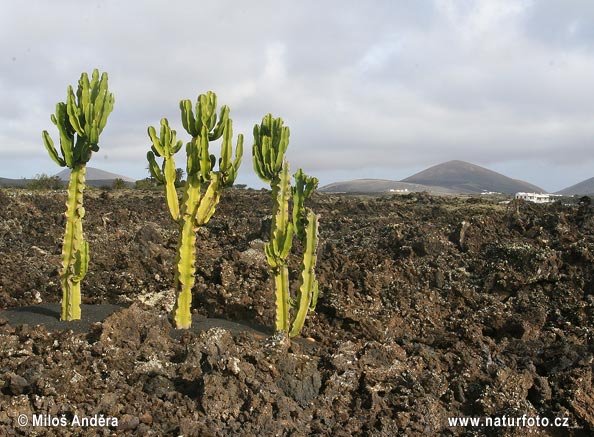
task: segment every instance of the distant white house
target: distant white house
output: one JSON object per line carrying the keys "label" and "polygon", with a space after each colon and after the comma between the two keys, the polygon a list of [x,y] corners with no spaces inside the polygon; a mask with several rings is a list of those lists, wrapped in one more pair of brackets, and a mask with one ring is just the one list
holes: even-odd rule
{"label": "distant white house", "polygon": [[537,203],[547,203],[551,202],[550,194],[530,193],[523,192],[519,192],[515,194],[515,198],[517,199],[521,199],[532,202]]}

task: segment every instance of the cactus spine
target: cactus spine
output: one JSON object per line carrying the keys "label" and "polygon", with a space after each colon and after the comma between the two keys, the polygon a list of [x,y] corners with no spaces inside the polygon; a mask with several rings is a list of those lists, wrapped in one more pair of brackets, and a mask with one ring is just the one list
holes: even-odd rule
{"label": "cactus spine", "polygon": [[[229,109],[226,105],[221,108],[218,119],[216,113],[217,99],[215,93],[210,92],[198,96],[194,116],[191,100],[181,100],[180,105],[183,128],[193,137],[186,145],[187,165],[186,171],[187,179],[183,188],[181,207],[175,188],[175,169],[174,154],[182,147],[182,141],[176,141],[176,132],[171,129],[166,119],[162,119],[159,138],[153,126],[147,129],[152,142],[151,150],[147,154],[150,171],[153,177],[166,185],[167,203],[173,219],[179,224],[180,229],[174,279],[177,296],[173,314],[175,324],[178,329],[188,329],[191,325],[191,313],[192,289],[195,282],[196,230],[208,222],[214,213],[223,189],[232,185],[235,181],[242,157],[243,149],[243,134],[238,135],[234,158],[232,161],[233,143],[232,121],[229,117]],[[209,142],[217,140],[222,137],[222,142],[218,170],[214,171],[217,158],[209,153]],[[163,161],[161,167],[157,162],[155,156],[163,157]]]}
{"label": "cactus spine", "polygon": [[[284,126],[281,118],[274,119],[270,113],[263,118],[261,125],[254,126],[254,144],[252,150],[254,169],[260,178],[272,187],[273,209],[270,240],[265,246],[265,254],[275,279],[276,297],[276,330],[286,332],[292,337],[300,333],[309,310],[314,310],[317,301],[318,283],[315,277],[315,270],[318,233],[318,216],[310,209],[304,206],[305,200],[311,196],[318,184],[318,179],[307,176],[300,168],[294,176],[295,186],[291,187],[288,161],[284,158],[288,147],[290,132],[288,127]],[[299,289],[294,300],[290,294],[288,268],[288,258],[292,247],[294,234],[300,240],[304,248]],[[290,318],[291,306],[296,312],[292,325]],[[292,215],[289,215],[289,201],[292,197]]]}
{"label": "cactus spine", "polygon": [[92,153],[99,150],[99,137],[113,108],[114,100],[113,94],[108,91],[108,76],[105,72],[100,76],[99,71],[95,68],[89,81],[88,74],[83,72],[78,82],[78,88],[75,95],[72,86],[68,86],[66,102],[57,102],[55,114],[50,117],[59,130],[61,157],[58,153],[48,132],[44,130],[42,136],[46,148],[51,158],[61,167],[67,167],[72,170],[68,187],[68,195],[66,215],[67,220],[62,252],[62,267],[60,278],[63,294],[61,306],[61,319],[68,321],[80,319],[80,284],[87,272],[89,261],[89,244],[84,241],[82,222],[85,212],[83,205],[83,193],[85,186],[86,163],[90,160]]}

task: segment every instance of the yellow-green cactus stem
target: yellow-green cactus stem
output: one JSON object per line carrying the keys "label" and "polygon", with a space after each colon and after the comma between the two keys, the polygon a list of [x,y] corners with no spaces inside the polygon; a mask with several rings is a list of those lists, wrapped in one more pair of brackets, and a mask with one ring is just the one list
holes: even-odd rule
{"label": "yellow-green cactus stem", "polygon": [[290,186],[289,163],[285,160],[278,178],[278,183],[273,185],[273,191],[272,195],[274,200],[273,213],[273,225],[271,228],[271,238],[265,247],[266,255],[274,276],[276,291],[276,330],[288,332],[290,323],[289,306],[290,295],[289,291],[288,258],[292,245],[293,235],[293,226],[290,221],[288,208],[291,191]]}
{"label": "yellow-green cactus stem", "polygon": [[[163,118],[161,121],[160,135],[157,137],[154,127],[150,126],[148,129],[148,134],[152,142],[151,150],[147,154],[147,158],[149,162],[149,169],[154,178],[160,182],[165,183],[168,206],[173,219],[177,221],[180,213],[179,208],[179,202],[175,185],[176,175],[176,170],[174,158],[174,154],[180,150],[183,144],[182,140],[176,141],[176,131],[171,129],[167,119]],[[156,162],[155,155],[164,158],[161,170]]]}
{"label": "yellow-green cactus stem", "polygon": [[80,165],[72,170],[68,187],[68,197],[66,214],[67,220],[62,251],[62,269],[60,277],[63,293],[61,305],[61,320],[77,320],[81,318],[80,302],[81,304],[80,284],[86,273],[88,266],[88,243],[84,241],[82,231],[82,220],[84,216],[83,197],[83,191],[85,187],[85,179],[86,165]]}
{"label": "yellow-green cactus stem", "polygon": [[316,253],[317,249],[318,233],[318,217],[312,210],[308,210],[307,221],[307,226],[305,229],[305,246],[301,270],[301,283],[296,301],[298,305],[297,312],[292,328],[289,335],[292,337],[297,336],[301,331],[304,325],[305,319],[310,310],[314,310],[317,302],[318,290],[318,282],[315,276],[315,267],[317,259]]}

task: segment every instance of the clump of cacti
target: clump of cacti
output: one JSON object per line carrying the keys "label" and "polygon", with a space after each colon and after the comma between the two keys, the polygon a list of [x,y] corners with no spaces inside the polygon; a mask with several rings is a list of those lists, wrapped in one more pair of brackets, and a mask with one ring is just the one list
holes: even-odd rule
{"label": "clump of cacti", "polygon": [[[276,292],[276,330],[287,333],[292,337],[298,335],[303,327],[308,311],[315,309],[318,292],[318,282],[315,276],[316,254],[318,238],[318,217],[311,209],[304,206],[305,200],[311,196],[318,184],[317,178],[308,176],[300,169],[294,174],[295,186],[291,187],[288,162],[285,157],[289,142],[290,129],[283,125],[282,119],[268,114],[263,119],[261,124],[254,127],[254,143],[252,151],[254,168],[260,179],[272,187],[273,208],[270,240],[265,246],[265,254],[274,276]],[[294,234],[303,244],[303,255],[301,270],[300,286],[294,298],[290,295],[288,258],[291,251]],[[292,215],[289,214],[289,201],[292,197]],[[294,317],[291,324],[291,308],[293,308]]]}
{"label": "clump of cacti", "polygon": [[60,140],[60,153],[59,155],[48,132],[44,130],[42,136],[46,148],[50,156],[59,166],[71,168],[66,214],[67,220],[62,252],[62,267],[60,278],[63,295],[61,305],[61,319],[69,321],[81,319],[80,304],[81,300],[80,283],[86,274],[89,262],[89,244],[84,241],[82,222],[85,212],[83,205],[83,193],[85,186],[86,163],[90,160],[92,153],[99,150],[99,137],[113,108],[114,102],[113,94],[108,91],[108,75],[104,72],[101,76],[95,68],[90,81],[87,73],[82,73],[75,95],[72,86],[68,86],[66,102],[57,102],[55,114],[51,115],[51,120],[58,128]]}
{"label": "clump of cacti", "polygon": [[[198,96],[194,115],[191,100],[181,100],[180,105],[183,127],[193,137],[186,145],[187,164],[186,171],[187,178],[183,188],[181,207],[175,187],[176,171],[174,156],[182,147],[182,141],[176,141],[176,131],[171,129],[167,120],[162,118],[159,137],[152,126],[147,129],[152,142],[151,150],[147,154],[151,175],[158,181],[165,184],[167,201],[172,217],[179,225],[180,231],[175,267],[175,275],[174,279],[177,297],[173,313],[174,322],[178,329],[188,329],[191,325],[191,313],[192,289],[195,282],[196,230],[207,223],[213,215],[220,198],[223,188],[231,186],[235,180],[241,163],[243,148],[243,134],[238,135],[234,159],[232,160],[233,145],[232,121],[229,117],[229,109],[226,105],[221,108],[218,119],[216,113],[217,99],[215,93],[210,92]],[[218,170],[214,170],[217,161],[215,156],[209,153],[209,142],[222,138],[221,153],[218,162]],[[163,157],[162,166],[158,165],[155,156]]]}

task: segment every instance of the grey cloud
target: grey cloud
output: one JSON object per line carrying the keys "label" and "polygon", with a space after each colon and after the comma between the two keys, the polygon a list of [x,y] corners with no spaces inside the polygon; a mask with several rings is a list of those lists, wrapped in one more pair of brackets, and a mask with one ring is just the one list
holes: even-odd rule
{"label": "grey cloud", "polygon": [[588,0],[568,0],[561,2],[553,0],[541,0],[531,2],[525,18],[525,33],[540,43],[552,44],[568,49],[579,47],[590,50],[594,49],[594,3]]}
{"label": "grey cloud", "polygon": [[[67,84],[75,85],[81,72],[97,67],[108,72],[117,103],[102,139],[98,162],[125,166],[130,174],[144,173],[144,156],[148,146],[146,129],[166,116],[186,141],[179,119],[178,101],[213,89],[221,103],[230,105],[235,131],[246,135],[245,173],[250,178],[251,129],[268,111],[283,118],[292,129],[289,157],[294,168],[301,166],[313,172],[367,177],[368,172],[392,174],[403,168],[420,168],[450,159],[464,159],[484,165],[534,159],[568,164],[594,160],[589,146],[594,135],[594,91],[590,85],[594,72],[594,56],[588,48],[593,39],[586,27],[573,24],[573,36],[554,39],[547,30],[571,28],[573,21],[590,22],[594,8],[587,2],[567,2],[568,8],[556,14],[554,1],[416,1],[240,2],[228,0],[219,2],[163,1],[121,2],[108,0],[92,2],[57,1],[35,3],[35,15],[25,3],[10,2],[0,24],[0,84],[0,158],[34,156],[48,160],[40,141],[41,130],[54,128],[49,119],[56,102],[64,99]],[[18,143],[18,149],[6,145]]]}

